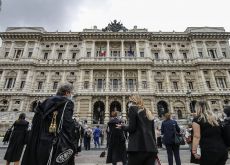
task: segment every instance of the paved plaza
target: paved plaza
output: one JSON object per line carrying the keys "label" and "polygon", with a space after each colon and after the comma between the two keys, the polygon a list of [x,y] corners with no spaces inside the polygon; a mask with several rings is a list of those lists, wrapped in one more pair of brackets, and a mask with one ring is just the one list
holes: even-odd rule
{"label": "paved plaza", "polygon": [[[100,153],[104,150],[101,149],[97,150],[93,149],[89,151],[84,151],[84,150],[77,156],[75,161],[76,165],[105,165],[106,158],[101,158],[99,157]],[[190,157],[190,153],[187,147],[185,145],[185,147],[183,146],[180,151],[181,158],[182,162],[182,165],[193,165],[189,163]],[[166,150],[164,149],[160,149],[159,152],[159,156],[162,163],[162,165],[167,165],[167,159]],[[0,148],[0,165],[6,164],[5,163],[3,159],[6,150],[6,146],[1,145]],[[230,165],[230,159],[228,159],[227,165]],[[122,165],[120,164],[118,163],[118,165]]]}

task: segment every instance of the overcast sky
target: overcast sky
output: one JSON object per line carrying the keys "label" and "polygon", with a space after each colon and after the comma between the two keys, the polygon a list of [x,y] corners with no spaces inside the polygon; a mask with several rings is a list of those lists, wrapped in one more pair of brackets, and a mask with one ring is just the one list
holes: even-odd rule
{"label": "overcast sky", "polygon": [[90,28],[96,25],[100,28],[104,28],[112,20],[116,19],[129,29],[136,25],[141,28],[146,28],[150,31],[184,31],[189,26],[222,26],[228,31],[230,31],[230,22],[229,18],[230,14],[229,10],[230,0],[2,0],[2,4],[0,14],[0,31],[5,31],[6,27],[13,26],[39,26],[43,27],[48,31],[81,31],[85,28]]}

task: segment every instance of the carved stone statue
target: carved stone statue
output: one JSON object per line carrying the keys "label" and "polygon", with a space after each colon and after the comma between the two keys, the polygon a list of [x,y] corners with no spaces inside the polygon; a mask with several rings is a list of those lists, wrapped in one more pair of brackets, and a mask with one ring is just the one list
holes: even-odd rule
{"label": "carved stone statue", "polygon": [[124,27],[122,23],[117,21],[118,20],[114,20],[114,21],[108,24],[108,26],[103,29],[102,30],[102,31],[107,32],[118,32],[122,30],[124,32],[126,32],[128,29],[125,27]]}

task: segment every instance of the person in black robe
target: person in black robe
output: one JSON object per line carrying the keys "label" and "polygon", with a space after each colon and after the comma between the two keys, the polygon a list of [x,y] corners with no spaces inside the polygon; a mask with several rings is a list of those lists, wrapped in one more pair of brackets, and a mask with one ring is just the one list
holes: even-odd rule
{"label": "person in black robe", "polygon": [[122,122],[121,120],[117,118],[117,112],[115,111],[112,112],[112,117],[110,121],[108,123],[107,131],[108,135],[107,140],[108,138],[108,153],[106,163],[111,163],[114,165],[118,164],[117,163],[117,162],[121,162],[125,165],[128,163],[126,163],[127,159],[126,146],[126,139],[124,131],[121,129],[116,128],[117,123],[118,124],[121,124]]}
{"label": "person in black robe", "polygon": [[[33,119],[30,138],[25,151],[22,161],[22,165],[47,165],[48,160],[51,153],[52,145],[56,134],[50,133],[49,128],[51,124],[52,118],[52,112],[56,111],[58,112],[57,117],[57,127],[58,127],[61,119],[62,113],[64,109],[65,103],[66,105],[65,110],[63,116],[63,120],[61,132],[64,137],[65,135],[66,141],[70,144],[72,149],[73,149],[73,153],[66,163],[69,165],[74,165],[74,156],[76,149],[73,142],[75,141],[74,136],[74,128],[75,126],[73,118],[73,114],[74,104],[72,100],[71,96],[73,89],[72,85],[67,84],[60,86],[57,92],[56,96],[51,97],[47,99],[37,107],[35,115]],[[51,165],[56,165],[57,163],[52,161]],[[54,147],[53,153],[56,153],[56,148]]]}
{"label": "person in black robe", "polygon": [[29,125],[29,122],[25,120],[26,115],[24,114],[26,113],[22,113],[19,115],[19,119],[14,122],[13,127],[13,131],[10,138],[9,143],[9,145],[5,154],[4,159],[5,161],[6,159],[6,165],[8,165],[11,163],[9,162],[14,162],[15,165],[19,165],[20,157],[21,159],[21,154],[22,154],[25,143],[24,139],[26,135],[27,130]]}

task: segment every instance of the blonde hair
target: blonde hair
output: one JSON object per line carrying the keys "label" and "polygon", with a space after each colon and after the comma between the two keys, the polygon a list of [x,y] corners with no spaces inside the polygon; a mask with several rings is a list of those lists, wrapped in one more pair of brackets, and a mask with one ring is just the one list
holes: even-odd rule
{"label": "blonde hair", "polygon": [[136,107],[137,105],[139,109],[138,113],[143,112],[141,111],[145,111],[146,115],[146,116],[149,120],[153,120],[154,118],[154,117],[151,111],[150,110],[145,108],[143,99],[138,95],[131,95],[129,98],[130,101],[136,104]]}
{"label": "blonde hair", "polygon": [[218,118],[210,108],[208,104],[206,103],[208,102],[202,101],[201,101],[197,103],[196,106],[196,110],[197,116],[199,116],[198,120],[201,121],[203,118],[203,121],[212,125],[213,126],[219,126],[218,119]]}
{"label": "blonde hair", "polygon": [[166,120],[170,120],[171,118],[171,113],[169,112],[167,113],[165,113],[164,116]]}

